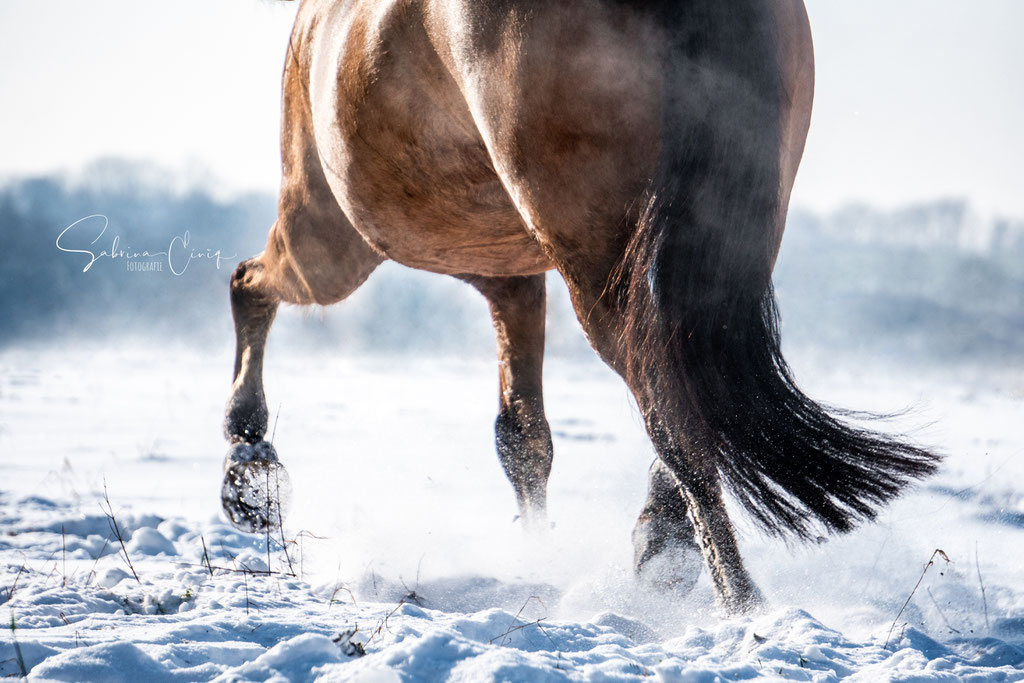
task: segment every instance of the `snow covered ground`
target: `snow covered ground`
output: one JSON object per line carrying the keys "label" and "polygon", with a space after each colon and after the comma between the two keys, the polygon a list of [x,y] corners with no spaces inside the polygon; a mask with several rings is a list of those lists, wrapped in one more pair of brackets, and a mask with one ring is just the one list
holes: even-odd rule
{"label": "snow covered ground", "polygon": [[[266,377],[271,413],[279,411],[274,442],[291,475],[294,495],[284,534],[286,545],[233,531],[220,516],[221,419],[232,363],[226,353],[123,345],[106,349],[10,350],[0,353],[0,612],[0,675],[46,680],[512,680],[908,680],[1024,680],[1024,375],[1017,373],[841,365],[795,356],[797,375],[810,395],[839,405],[882,411],[914,406],[893,424],[949,455],[942,471],[888,508],[875,524],[819,545],[793,546],[761,536],[740,514],[736,518],[747,563],[770,603],[764,613],[729,620],[716,613],[706,575],[688,597],[655,593],[633,582],[629,533],[642,502],[651,449],[623,384],[600,364],[548,359],[545,394],[556,447],[550,490],[551,530],[542,538],[526,537],[515,519],[514,498],[494,455],[492,428],[497,392],[494,364],[466,360],[358,359],[271,346]],[[111,533],[104,486],[125,547]],[[930,558],[936,559],[901,613]]]}

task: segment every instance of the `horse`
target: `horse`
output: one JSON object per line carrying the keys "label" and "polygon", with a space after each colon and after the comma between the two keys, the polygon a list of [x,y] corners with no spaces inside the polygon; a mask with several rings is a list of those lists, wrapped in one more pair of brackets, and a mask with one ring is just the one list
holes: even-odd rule
{"label": "horse", "polygon": [[657,560],[671,568],[651,580],[685,591],[698,579],[702,558],[723,611],[742,614],[764,600],[744,566],[723,496],[730,493],[766,532],[803,539],[849,530],[938,464],[936,454],[908,442],[852,424],[843,413],[825,409],[800,392],[780,351],[778,319],[771,279],[813,107],[814,57],[808,18],[802,0],[303,0],[297,11],[283,70],[282,176],[277,213],[263,252],[239,265],[230,278],[230,297],[237,342],[233,384],[224,422],[230,448],[222,494],[224,510],[237,527],[256,532],[283,520],[255,503],[240,472],[255,463],[279,471],[278,455],[266,440],[268,413],[262,382],[265,342],[280,303],[329,306],[348,297],[384,259],[466,281],[487,299],[497,338],[499,402],[495,428],[497,454],[527,526],[543,526],[553,448],[542,393],[546,271],[555,270],[565,280],[579,323],[596,352],[629,386],[655,450],[645,505],[633,531],[634,569],[643,578]]}

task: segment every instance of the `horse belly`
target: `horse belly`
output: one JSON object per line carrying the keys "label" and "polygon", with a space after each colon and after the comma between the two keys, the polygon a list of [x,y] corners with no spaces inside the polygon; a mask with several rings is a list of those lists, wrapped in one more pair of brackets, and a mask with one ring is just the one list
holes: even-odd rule
{"label": "horse belly", "polygon": [[332,32],[330,20],[320,23],[324,44],[333,39],[334,46],[314,52],[310,94],[317,145],[331,188],[345,213],[366,241],[384,256],[411,267],[442,273],[472,273],[491,276],[537,274],[553,267],[525,226],[493,167],[489,155],[462,96],[431,46],[415,7],[397,2],[393,7],[369,11],[349,10]]}

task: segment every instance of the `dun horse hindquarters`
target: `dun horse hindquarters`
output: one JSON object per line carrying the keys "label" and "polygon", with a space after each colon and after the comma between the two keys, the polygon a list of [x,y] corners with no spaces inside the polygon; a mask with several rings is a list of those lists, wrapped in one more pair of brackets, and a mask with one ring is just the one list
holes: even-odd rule
{"label": "dun horse hindquarters", "polygon": [[637,571],[670,564],[656,579],[673,586],[693,585],[695,557],[703,557],[724,608],[743,611],[758,601],[757,589],[745,572],[722,498],[723,482],[767,530],[806,536],[816,527],[843,532],[898,492],[907,481],[935,469],[930,453],[839,422],[797,390],[780,354],[770,278],[810,117],[814,67],[806,15],[800,0],[670,1],[581,0],[573,3],[526,0],[304,0],[296,19],[284,75],[283,178],[278,217],[262,254],[240,265],[231,283],[238,345],[234,385],[225,430],[234,445],[227,461],[224,506],[234,523],[252,530],[275,524],[274,515],[259,509],[272,495],[250,496],[236,475],[239,464],[279,468],[273,448],[264,442],[268,414],[261,379],[265,340],[279,302],[332,304],[351,294],[383,259],[464,279],[488,298],[498,339],[500,395],[495,444],[525,519],[542,522],[553,449],[542,397],[544,271],[556,268],[566,281],[583,330],[600,356],[626,380],[640,407],[658,456],[651,471],[648,499],[634,532]]}

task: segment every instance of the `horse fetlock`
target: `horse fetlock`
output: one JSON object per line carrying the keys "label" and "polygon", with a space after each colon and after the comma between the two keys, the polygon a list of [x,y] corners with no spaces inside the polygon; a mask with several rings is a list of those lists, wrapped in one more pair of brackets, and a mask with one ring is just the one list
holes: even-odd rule
{"label": "horse fetlock", "polygon": [[496,442],[499,460],[514,489],[519,510],[519,514],[527,529],[538,529],[546,525],[547,484],[552,462],[552,451],[550,440],[531,438],[517,429],[502,429],[502,417],[499,417]]}
{"label": "horse fetlock", "polygon": [[514,410],[503,410],[499,415],[495,424],[496,444],[499,458],[513,484],[517,481],[535,480],[545,484],[550,471],[553,454],[553,449],[549,425],[543,415],[536,417],[527,417]]}
{"label": "horse fetlock", "polygon": [[224,429],[226,438],[232,443],[239,442],[254,444],[261,441],[266,434],[268,423],[268,409],[265,401],[262,397],[254,398],[242,398],[233,396],[229,402],[226,414]]}
{"label": "horse fetlock", "polygon": [[721,606],[727,615],[734,616],[750,615],[762,611],[766,605],[766,601],[757,586],[749,580],[733,587],[731,591],[725,595],[719,596]]}

